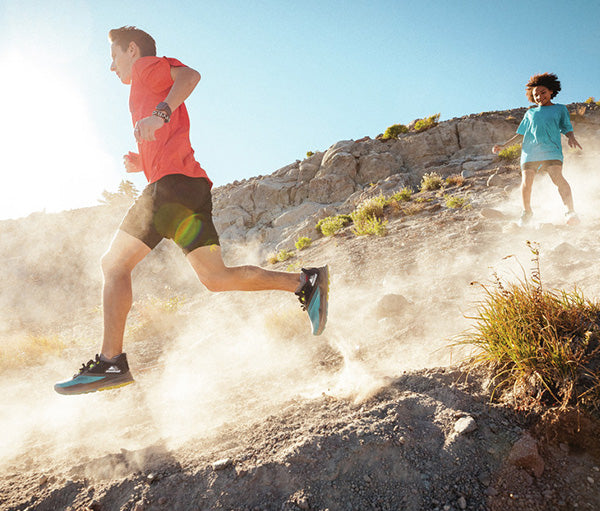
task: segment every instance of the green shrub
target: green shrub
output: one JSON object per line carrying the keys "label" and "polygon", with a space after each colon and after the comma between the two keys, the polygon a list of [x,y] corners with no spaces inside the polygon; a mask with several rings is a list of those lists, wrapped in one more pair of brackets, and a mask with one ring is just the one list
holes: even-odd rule
{"label": "green shrub", "polygon": [[308,158],[314,155],[315,153],[311,151],[307,151],[306,156]]}
{"label": "green shrub", "polygon": [[383,236],[387,234],[387,222],[380,218],[373,216],[359,217],[354,221],[354,225],[352,231],[356,236],[371,235]]}
{"label": "green shrub", "polygon": [[530,277],[513,284],[502,283],[496,275],[496,286],[491,288],[484,286],[485,298],[471,319],[475,321],[475,330],[463,335],[458,344],[474,345],[478,352],[471,361],[474,365],[487,364],[493,369],[496,388],[502,387],[519,390],[530,402],[518,403],[522,406],[548,404],[552,406],[584,408],[597,413],[600,408],[600,303],[587,300],[576,288],[573,292],[545,289],[542,285],[539,263],[539,249],[536,244],[527,242],[533,256],[533,266]]}
{"label": "green shrub", "polygon": [[388,127],[384,133],[383,139],[397,139],[401,133],[402,134],[406,133],[409,131],[408,127],[402,124],[395,124]]}
{"label": "green shrub", "polygon": [[399,191],[395,193],[390,197],[388,202],[396,201],[399,202],[405,202],[410,201],[412,197],[412,193],[413,193],[411,189],[407,187],[405,187]]}
{"label": "green shrub", "polygon": [[453,196],[449,194],[444,194],[445,203],[446,207],[454,209],[466,208],[469,204],[469,200],[465,197],[461,197]]}
{"label": "green shrub", "polygon": [[430,172],[432,173],[427,173],[423,175],[420,186],[420,191],[431,191],[440,189],[442,187],[443,183],[442,177],[436,172]]}
{"label": "green shrub", "polygon": [[312,242],[312,239],[308,237],[301,237],[295,242],[295,246],[298,251],[302,250],[310,246]]}
{"label": "green shrub", "polygon": [[351,217],[354,224],[352,231],[356,236],[367,235],[377,235],[381,236],[386,234],[387,230],[386,226],[387,222],[382,219],[385,206],[387,205],[388,201],[382,194],[365,200],[351,213]]}
{"label": "green shrub", "polygon": [[347,225],[353,221],[350,215],[345,215],[341,214],[343,215],[330,216],[320,220],[315,226],[316,230],[321,232],[325,236],[332,236]]}
{"label": "green shrub", "polygon": [[421,119],[416,122],[414,127],[415,131],[420,132],[427,130],[437,125],[440,117],[440,113],[438,113],[426,118]]}
{"label": "green shrub", "polygon": [[294,251],[290,251],[285,249],[282,249],[278,252],[270,255],[267,261],[271,264],[275,264],[278,262],[283,262],[293,257],[294,257],[295,253]]}
{"label": "green shrub", "polygon": [[388,202],[386,198],[381,193],[380,195],[369,198],[360,203],[351,215],[352,221],[355,222],[357,218],[364,218],[369,216],[382,217],[384,209]]}
{"label": "green shrub", "polygon": [[516,144],[511,146],[500,151],[498,155],[502,160],[512,161],[520,158],[521,150],[521,144]]}

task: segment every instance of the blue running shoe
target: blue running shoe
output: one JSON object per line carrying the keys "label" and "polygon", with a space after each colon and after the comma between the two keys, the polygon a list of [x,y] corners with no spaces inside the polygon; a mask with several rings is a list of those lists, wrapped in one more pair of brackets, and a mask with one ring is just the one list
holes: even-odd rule
{"label": "blue running shoe", "polygon": [[313,335],[320,335],[324,330],[327,320],[328,305],[329,275],[328,266],[317,268],[302,269],[300,285],[295,293],[298,297],[303,309],[307,311],[313,328]]}
{"label": "blue running shoe", "polygon": [[88,393],[121,387],[135,382],[129,370],[125,352],[121,354],[111,361],[103,361],[97,353],[94,360],[90,360],[87,364],[83,364],[78,373],[74,375],[72,379],[63,382],[55,383],[54,388],[57,393],[69,395]]}

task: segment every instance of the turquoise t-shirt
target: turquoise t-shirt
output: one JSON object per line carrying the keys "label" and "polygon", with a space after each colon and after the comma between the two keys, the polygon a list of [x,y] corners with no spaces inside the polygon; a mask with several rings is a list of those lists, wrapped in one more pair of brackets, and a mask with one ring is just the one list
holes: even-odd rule
{"label": "turquoise t-shirt", "polygon": [[573,131],[567,107],[561,104],[531,107],[526,113],[517,130],[517,134],[524,135],[521,156],[521,164],[532,161],[557,160],[563,161],[563,155],[561,141],[561,135]]}

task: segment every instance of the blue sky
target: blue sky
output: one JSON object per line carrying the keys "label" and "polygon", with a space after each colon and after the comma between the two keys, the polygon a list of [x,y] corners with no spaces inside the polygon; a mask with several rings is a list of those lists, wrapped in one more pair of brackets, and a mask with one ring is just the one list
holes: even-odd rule
{"label": "blue sky", "polygon": [[[0,137],[6,145],[0,158],[5,185],[0,193],[0,219],[42,210],[52,211],[95,204],[104,189],[115,190],[121,179],[133,177],[122,170],[121,156],[135,147],[128,107],[128,89],[110,71],[108,29],[133,24],[154,35],[159,54],[176,57],[202,74],[201,82],[187,102],[192,122],[192,143],[199,161],[217,186],[239,179],[270,173],[312,151],[324,150],[339,140],[375,136],[391,125],[440,112],[442,120],[474,113],[525,106],[524,84],[533,73],[548,71],[557,73],[564,87],[556,101],[566,103],[600,97],[600,2],[594,1],[551,2],[505,1],[302,1],[154,1],[135,2],[80,0],[0,0],[0,62],[5,70],[0,91],[5,102]],[[141,175],[132,179],[140,189],[145,185]]]}

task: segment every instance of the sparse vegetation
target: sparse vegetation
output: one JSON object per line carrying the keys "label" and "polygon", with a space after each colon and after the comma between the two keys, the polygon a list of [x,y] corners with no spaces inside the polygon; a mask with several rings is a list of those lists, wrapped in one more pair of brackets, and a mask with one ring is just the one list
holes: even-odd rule
{"label": "sparse vegetation", "polygon": [[469,202],[466,197],[462,197],[454,196],[449,194],[445,194],[444,197],[446,207],[453,209],[467,208],[469,206]]}
{"label": "sparse vegetation", "polygon": [[133,202],[138,196],[139,192],[134,184],[128,180],[122,180],[118,188],[118,192],[109,192],[105,190],[102,193],[102,198],[98,200],[102,204],[111,205],[127,203]]}
{"label": "sparse vegetation", "polygon": [[457,186],[459,187],[463,185],[465,181],[465,179],[462,175],[458,174],[453,175],[449,176],[445,179],[445,181],[446,186]]}
{"label": "sparse vegetation", "polygon": [[360,236],[369,235],[384,236],[387,232],[387,227],[388,221],[374,216],[359,217],[354,221],[354,225],[352,231],[355,235]]}
{"label": "sparse vegetation", "polygon": [[400,134],[408,133],[409,130],[408,127],[402,124],[395,124],[388,127],[385,131],[383,137],[384,140],[391,139],[397,139]]}
{"label": "sparse vegetation", "polygon": [[387,230],[387,221],[383,220],[383,215],[384,209],[387,204],[387,200],[382,194],[368,199],[364,201],[352,212],[351,216],[354,226],[352,230],[354,234],[358,236],[367,235],[376,235],[381,236],[386,234]]}
{"label": "sparse vegetation", "polygon": [[308,158],[312,156],[314,156],[315,153],[312,151],[307,151],[306,156]]}
{"label": "sparse vegetation", "polygon": [[333,236],[340,230],[352,222],[352,217],[349,215],[340,214],[342,215],[330,216],[320,220],[315,226],[316,230],[320,231],[324,236]]}
{"label": "sparse vegetation", "polygon": [[312,239],[308,237],[300,237],[295,243],[295,245],[296,249],[300,251],[308,247],[312,244]]}
{"label": "sparse vegetation", "polygon": [[439,120],[441,114],[439,113],[423,119],[420,119],[416,122],[414,127],[415,131],[420,132],[425,131],[434,127],[438,124]]}
{"label": "sparse vegetation", "polygon": [[389,198],[388,202],[396,201],[397,202],[405,202],[410,201],[412,197],[412,193],[413,193],[411,189],[407,187],[405,187],[399,191],[395,193]]}
{"label": "sparse vegetation", "polygon": [[585,100],[585,103],[589,104],[593,104],[597,102],[596,101],[594,97],[590,97]]}
{"label": "sparse vegetation", "polygon": [[296,252],[284,249],[282,249],[268,257],[268,262],[271,264],[275,264],[279,262],[283,262],[295,256],[295,253]]}
{"label": "sparse vegetation", "polygon": [[423,175],[420,186],[420,191],[431,191],[440,189],[443,185],[443,180],[441,176],[436,172],[431,172]]}
{"label": "sparse vegetation", "polygon": [[375,217],[379,218],[383,216],[384,209],[388,202],[386,198],[381,193],[380,195],[369,198],[365,200],[360,204],[357,207],[354,212],[350,215],[355,224],[358,219],[369,217]]}
{"label": "sparse vegetation", "polygon": [[515,144],[502,150],[498,154],[499,158],[505,160],[509,161],[513,161],[519,159],[521,154],[521,144]]}
{"label": "sparse vegetation", "polygon": [[530,398],[530,406],[540,405],[583,408],[595,412],[600,411],[600,304],[588,300],[577,290],[570,292],[546,289],[542,285],[539,262],[539,248],[536,244],[527,242],[532,254],[533,265],[530,276],[516,283],[504,283],[496,276],[495,287],[483,286],[486,296],[473,319],[476,323],[474,331],[464,336],[460,343],[471,344],[478,348],[479,352],[471,362],[475,364],[486,364],[494,369],[496,387],[509,388]]}

